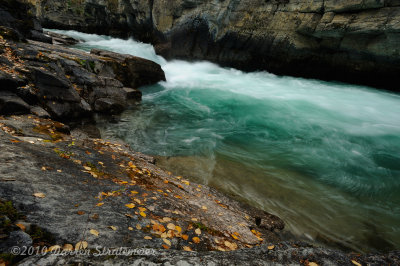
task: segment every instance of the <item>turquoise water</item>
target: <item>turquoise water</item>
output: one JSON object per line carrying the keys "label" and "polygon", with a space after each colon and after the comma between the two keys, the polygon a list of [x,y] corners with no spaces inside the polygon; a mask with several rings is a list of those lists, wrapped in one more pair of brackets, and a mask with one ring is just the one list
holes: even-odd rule
{"label": "turquoise water", "polygon": [[251,204],[281,217],[287,224],[286,228],[296,236],[332,246],[337,245],[359,251],[389,250],[400,247],[400,95],[392,93],[353,85],[277,76],[264,72],[245,73],[234,69],[223,68],[208,62],[167,61],[155,54],[152,46],[130,40],[123,40],[68,31],[63,33],[85,40],[76,47],[87,50],[96,47],[139,56],[159,62],[166,73],[167,81],[154,86],[142,88],[143,101],[122,114],[117,123],[100,122],[104,137],[123,139],[138,151],[158,156],[158,164],[178,174],[184,175],[197,182],[213,186]]}

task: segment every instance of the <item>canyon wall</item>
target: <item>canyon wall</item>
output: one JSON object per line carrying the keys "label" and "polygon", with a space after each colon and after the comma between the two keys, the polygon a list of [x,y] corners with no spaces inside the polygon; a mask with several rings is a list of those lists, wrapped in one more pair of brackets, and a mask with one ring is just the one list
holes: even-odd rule
{"label": "canyon wall", "polygon": [[45,27],[68,29],[125,37],[132,36],[139,40],[153,43],[158,53],[168,58],[177,58],[195,60],[207,60],[249,71],[265,70],[278,74],[358,83],[400,91],[398,84],[400,80],[400,0],[232,0],[152,0],[148,1],[136,0],[67,0],[25,0],[35,4],[37,16]]}

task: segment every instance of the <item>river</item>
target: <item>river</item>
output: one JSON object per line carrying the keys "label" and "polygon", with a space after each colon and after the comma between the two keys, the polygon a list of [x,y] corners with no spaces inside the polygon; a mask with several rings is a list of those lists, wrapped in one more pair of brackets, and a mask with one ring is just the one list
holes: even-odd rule
{"label": "river", "polygon": [[247,73],[207,62],[168,61],[156,55],[153,46],[131,40],[125,40],[70,31],[56,31],[85,41],[74,47],[88,51],[92,48],[100,48],[147,58],[160,64],[165,72],[167,80],[156,85],[142,88],[143,101],[124,112],[117,121],[98,120],[103,137],[122,139],[138,151],[157,156],[159,165],[197,182],[215,187],[226,193],[282,218],[286,224],[286,229],[299,238],[330,246],[336,246],[357,251],[383,251],[400,247],[400,95],[367,87],[274,75],[266,72]]}

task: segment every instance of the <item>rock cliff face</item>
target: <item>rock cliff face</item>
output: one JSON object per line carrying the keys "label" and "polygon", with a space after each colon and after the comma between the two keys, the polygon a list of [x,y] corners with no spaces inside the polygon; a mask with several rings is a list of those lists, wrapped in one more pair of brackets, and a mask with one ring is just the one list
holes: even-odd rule
{"label": "rock cliff face", "polygon": [[149,1],[117,0],[71,0],[67,1],[53,0],[26,0],[35,3],[37,15],[45,27],[65,28],[121,36],[131,35],[140,40],[155,43],[158,52],[167,58],[204,59],[245,70],[267,70],[273,73],[325,79],[333,79],[394,89],[398,89],[400,65],[400,49],[398,45],[400,38],[400,0],[248,0],[244,1],[234,0],[153,0]]}
{"label": "rock cliff face", "polygon": [[[22,114],[31,113],[42,117],[46,116],[65,121],[80,120],[84,117],[91,118],[96,113],[119,114],[133,101],[141,100],[141,93],[137,88],[146,85],[153,84],[166,79],[160,65],[142,58],[96,50],[91,54],[47,43],[31,40],[35,39],[52,43],[52,37],[43,34],[40,24],[35,22],[29,15],[27,8],[16,1],[2,1],[0,5],[0,114]],[[56,34],[55,41],[69,43],[75,41]]]}

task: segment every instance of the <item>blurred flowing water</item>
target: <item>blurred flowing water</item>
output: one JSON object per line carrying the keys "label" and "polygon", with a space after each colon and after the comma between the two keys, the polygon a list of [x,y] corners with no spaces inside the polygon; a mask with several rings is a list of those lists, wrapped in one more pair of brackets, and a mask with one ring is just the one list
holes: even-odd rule
{"label": "blurred flowing water", "polygon": [[298,236],[329,245],[337,245],[359,251],[382,251],[400,247],[400,95],[365,87],[314,80],[278,76],[265,72],[245,73],[234,69],[224,68],[208,62],[167,61],[156,55],[152,46],[134,41],[68,31],[56,31],[83,40],[76,48],[87,50],[95,47],[143,57],[158,62],[166,73],[167,82],[143,88],[143,101],[122,114],[118,122],[99,121],[104,137],[119,138],[130,144],[137,151],[158,156],[158,165],[201,183],[210,185],[266,211],[276,214],[284,220],[289,231]]}

